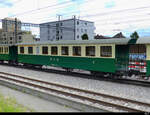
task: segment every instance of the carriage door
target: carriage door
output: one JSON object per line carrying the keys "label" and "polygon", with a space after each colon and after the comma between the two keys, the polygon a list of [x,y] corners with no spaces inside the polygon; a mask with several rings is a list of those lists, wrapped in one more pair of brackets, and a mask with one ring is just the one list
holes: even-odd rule
{"label": "carriage door", "polygon": [[127,45],[116,45],[116,67],[117,71],[128,71],[129,57],[129,46]]}
{"label": "carriage door", "polygon": [[17,53],[18,55],[17,51],[18,52],[17,46],[10,46],[9,49],[10,60],[14,62],[16,62],[18,57]]}
{"label": "carriage door", "polygon": [[130,45],[129,50],[129,69],[132,73],[133,70],[133,72],[137,72],[146,73],[147,69],[146,71],[146,46],[144,45]]}

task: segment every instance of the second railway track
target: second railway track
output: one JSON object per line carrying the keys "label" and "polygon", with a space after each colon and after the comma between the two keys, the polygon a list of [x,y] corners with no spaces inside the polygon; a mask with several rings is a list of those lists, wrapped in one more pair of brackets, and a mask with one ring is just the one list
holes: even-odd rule
{"label": "second railway track", "polygon": [[[10,74],[11,73],[0,72],[0,80],[3,80],[8,82],[15,83],[22,85],[22,84],[28,87],[32,87],[32,88],[40,90],[48,93],[52,92],[56,94],[57,95],[62,95],[68,98],[68,96],[74,99],[79,101],[79,100],[83,102],[83,103],[87,103],[91,105],[92,106],[96,106],[107,111],[113,112],[117,112],[121,111],[126,112],[149,112],[150,110],[150,104],[133,100],[123,98],[110,95],[103,94],[87,90],[76,88],[70,86],[66,86],[58,84],[52,83],[31,78],[18,75]],[[111,108],[113,109],[110,109]]]}

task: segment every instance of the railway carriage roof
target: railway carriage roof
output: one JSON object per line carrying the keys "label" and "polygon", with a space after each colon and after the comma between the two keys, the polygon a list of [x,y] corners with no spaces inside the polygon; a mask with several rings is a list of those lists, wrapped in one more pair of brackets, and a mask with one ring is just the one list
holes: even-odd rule
{"label": "railway carriage roof", "polygon": [[72,44],[70,45],[77,44],[121,44],[119,45],[124,44],[129,44],[127,43],[131,40],[130,39],[124,38],[115,38],[111,39],[106,39],[92,40],[62,40],[58,41],[46,42],[41,42],[27,43],[20,43],[17,45],[37,45],[35,44],[42,45],[49,45],[47,44],[54,45],[63,45],[61,44],[65,45]]}
{"label": "railway carriage roof", "polygon": [[136,44],[150,44],[150,37],[142,37],[144,38],[139,38],[136,42]]}

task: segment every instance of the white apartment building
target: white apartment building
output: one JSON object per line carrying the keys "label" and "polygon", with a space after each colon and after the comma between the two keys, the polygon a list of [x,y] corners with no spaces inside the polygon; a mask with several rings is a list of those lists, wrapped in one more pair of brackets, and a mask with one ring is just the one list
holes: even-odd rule
{"label": "white apartment building", "polygon": [[40,24],[40,41],[48,41],[65,40],[82,40],[82,35],[87,34],[89,39],[90,40],[94,39],[95,33],[94,34],[95,29],[94,22],[86,21],[74,18],[73,19],[63,20],[52,22],[44,23]]}

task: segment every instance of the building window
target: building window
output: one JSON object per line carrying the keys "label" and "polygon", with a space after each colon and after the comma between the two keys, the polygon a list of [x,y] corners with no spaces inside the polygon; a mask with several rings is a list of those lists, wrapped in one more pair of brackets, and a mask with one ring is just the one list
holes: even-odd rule
{"label": "building window", "polygon": [[57,23],[56,25],[58,28],[59,24],[59,23]]}
{"label": "building window", "polygon": [[101,53],[101,57],[112,57],[112,47],[110,46],[101,46],[101,48],[100,46],[101,51],[100,55]]}
{"label": "building window", "polygon": [[48,48],[49,47],[46,46],[42,47],[42,54],[48,54]]}
{"label": "building window", "polygon": [[56,37],[57,42],[59,39],[59,37]]}
{"label": "building window", "polygon": [[61,51],[62,55],[69,55],[69,48],[67,46],[63,46]]}
{"label": "building window", "polygon": [[78,40],[79,39],[79,35],[77,35]]}
{"label": "building window", "polygon": [[24,47],[20,47],[20,53],[23,54],[24,54]]}
{"label": "building window", "polygon": [[86,56],[95,56],[95,46],[87,46],[86,49]]}
{"label": "building window", "polygon": [[10,40],[12,40],[12,37],[10,37]]}
{"label": "building window", "polygon": [[73,49],[73,56],[81,56],[81,47],[79,46],[74,46]]}
{"label": "building window", "polygon": [[85,29],[85,33],[87,33],[87,29]]}
{"label": "building window", "polygon": [[23,37],[19,36],[19,40],[23,39],[21,38]]}
{"label": "building window", "polygon": [[62,35],[60,39],[63,39]]}
{"label": "building window", "polygon": [[33,54],[33,47],[28,47],[28,54]]}
{"label": "building window", "polygon": [[84,24],[87,25],[87,23]]}
{"label": "building window", "polygon": [[79,21],[77,21],[77,25],[79,25]]}
{"label": "building window", "polygon": [[63,23],[61,23],[61,26],[63,26]]}
{"label": "building window", "polygon": [[58,48],[56,47],[51,47],[51,55],[58,55]]}

